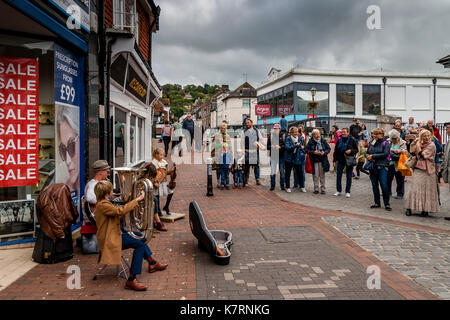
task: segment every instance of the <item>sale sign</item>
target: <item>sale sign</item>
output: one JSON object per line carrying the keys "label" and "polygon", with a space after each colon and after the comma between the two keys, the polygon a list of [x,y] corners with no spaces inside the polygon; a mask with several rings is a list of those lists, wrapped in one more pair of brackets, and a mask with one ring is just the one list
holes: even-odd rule
{"label": "sale sign", "polygon": [[39,133],[39,110],[38,106],[39,70],[38,60],[34,59],[0,56],[0,187],[9,187],[35,185],[38,183],[39,145],[38,141]]}
{"label": "sale sign", "polygon": [[291,114],[292,110],[292,105],[278,105],[277,108],[278,115],[287,115]]}
{"label": "sale sign", "polygon": [[256,105],[255,108],[255,114],[258,116],[270,116],[271,114],[270,105]]}

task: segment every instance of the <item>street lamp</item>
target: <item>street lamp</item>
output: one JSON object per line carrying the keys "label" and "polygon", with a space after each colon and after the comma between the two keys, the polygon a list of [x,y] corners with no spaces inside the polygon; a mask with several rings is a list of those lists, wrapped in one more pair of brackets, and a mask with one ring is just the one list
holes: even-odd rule
{"label": "street lamp", "polygon": [[314,121],[315,117],[315,109],[317,108],[318,104],[319,103],[315,102],[315,96],[317,91],[315,87],[312,87],[311,89],[312,103],[311,101],[308,105],[309,109],[313,111],[312,121]]}

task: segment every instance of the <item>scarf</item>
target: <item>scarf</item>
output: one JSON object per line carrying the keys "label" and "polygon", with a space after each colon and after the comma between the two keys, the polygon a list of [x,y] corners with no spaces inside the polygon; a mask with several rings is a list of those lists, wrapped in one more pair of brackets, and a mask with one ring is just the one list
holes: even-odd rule
{"label": "scarf", "polygon": [[347,149],[348,144],[350,140],[350,136],[347,136],[347,138],[341,137],[338,148],[341,152],[345,152]]}
{"label": "scarf", "polygon": [[316,151],[320,151],[319,152],[323,151],[323,147],[321,142],[321,138],[320,137],[317,141],[315,138],[313,138],[316,143]]}

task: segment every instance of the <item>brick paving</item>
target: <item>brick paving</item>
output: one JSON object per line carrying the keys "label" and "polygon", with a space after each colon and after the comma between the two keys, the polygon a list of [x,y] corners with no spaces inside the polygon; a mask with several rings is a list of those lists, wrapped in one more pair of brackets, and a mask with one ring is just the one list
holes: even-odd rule
{"label": "brick paving", "polygon": [[344,217],[324,217],[323,219],[335,227],[362,247],[371,252],[376,256],[403,274],[411,278],[416,282],[422,285],[443,299],[450,299],[450,236],[446,234],[415,230],[407,228],[385,224],[369,222],[359,219]]}
{"label": "brick paving", "polygon": [[[156,259],[170,264],[166,271],[149,274],[144,272],[140,277],[141,281],[151,287],[147,292],[133,292],[123,289],[124,281],[113,276],[114,266],[109,275],[93,282],[92,278],[98,268],[96,255],[83,255],[76,249],[76,257],[70,261],[53,265],[39,265],[31,270],[0,293],[0,299],[219,299],[219,294],[215,296],[207,294],[209,281],[226,299],[246,294],[238,290],[228,290],[243,285],[253,290],[249,298],[306,299],[357,299],[363,297],[378,299],[438,299],[431,292],[394,269],[321,218],[325,216],[345,217],[361,217],[351,213],[315,208],[313,202],[308,202],[308,206],[287,201],[265,187],[252,184],[242,190],[219,190],[214,188],[214,197],[206,197],[206,165],[179,165],[177,187],[172,206],[174,212],[188,213],[189,202],[196,200],[203,211],[208,228],[232,230],[234,234],[230,266],[219,266],[197,248],[189,227],[187,218],[168,225],[170,232],[157,234],[150,244]],[[380,267],[383,280],[381,291],[369,292],[365,286],[366,268],[375,264]],[[72,264],[79,265],[82,273],[82,290],[70,290],[66,288],[67,267]],[[395,224],[433,232],[438,231],[435,227],[416,225],[374,217],[362,217],[368,221]],[[221,275],[220,282],[216,287],[213,279],[207,277],[209,273]],[[263,259],[275,263],[255,263]],[[269,276],[274,280],[269,283],[263,278]],[[271,272],[259,272],[267,268]],[[236,275],[246,274],[242,279]],[[301,242],[296,232],[302,236]],[[308,287],[310,282],[316,287]]]}

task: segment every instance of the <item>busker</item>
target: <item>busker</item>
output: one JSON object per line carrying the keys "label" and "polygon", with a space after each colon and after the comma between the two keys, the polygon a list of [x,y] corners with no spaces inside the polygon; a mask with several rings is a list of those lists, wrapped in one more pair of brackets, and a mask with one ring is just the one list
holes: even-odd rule
{"label": "busker", "polygon": [[110,181],[98,181],[94,189],[97,201],[96,210],[97,235],[100,254],[99,262],[103,264],[120,265],[122,250],[130,248],[134,248],[132,262],[128,279],[124,288],[139,291],[144,291],[148,287],[137,281],[136,276],[142,272],[142,262],[144,259],[149,263],[148,272],[152,272],[165,270],[168,265],[160,263],[153,259],[151,250],[145,243],[147,239],[139,240],[135,239],[126,232],[122,231],[120,227],[120,220],[123,216],[131,211],[138,206],[138,203],[144,199],[144,193],[139,196],[125,205],[120,207],[116,206],[109,201],[113,196],[113,187]]}

